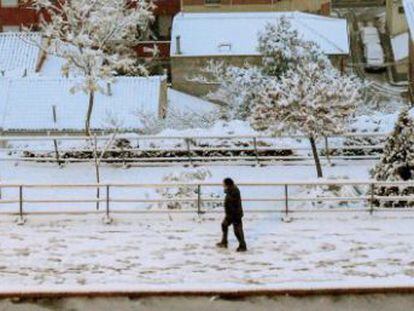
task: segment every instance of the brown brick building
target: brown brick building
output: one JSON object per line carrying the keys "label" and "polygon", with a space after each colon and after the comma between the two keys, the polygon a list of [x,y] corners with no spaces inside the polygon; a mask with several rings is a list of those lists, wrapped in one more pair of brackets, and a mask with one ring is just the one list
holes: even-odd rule
{"label": "brown brick building", "polygon": [[324,15],[330,15],[331,0],[181,0],[182,10],[184,12],[249,12],[272,11],[298,11],[316,13]]}

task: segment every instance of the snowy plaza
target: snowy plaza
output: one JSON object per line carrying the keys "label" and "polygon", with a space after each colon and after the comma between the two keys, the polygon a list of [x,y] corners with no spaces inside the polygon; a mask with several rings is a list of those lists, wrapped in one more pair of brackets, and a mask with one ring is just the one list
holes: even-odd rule
{"label": "snowy plaza", "polygon": [[96,0],[0,0],[0,310],[14,311],[141,310],[145,311],[356,310],[414,310],[414,0]]}

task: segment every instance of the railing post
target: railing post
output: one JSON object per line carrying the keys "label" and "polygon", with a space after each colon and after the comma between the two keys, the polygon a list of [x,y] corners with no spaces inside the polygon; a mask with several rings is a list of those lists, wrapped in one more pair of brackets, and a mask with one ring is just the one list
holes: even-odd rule
{"label": "railing post", "polygon": [[258,150],[257,145],[257,138],[255,137],[253,137],[253,143],[255,156],[256,160],[256,164],[259,165],[260,165],[259,158]]}
{"label": "railing post", "polygon": [[199,217],[201,214],[201,203],[202,205],[201,198],[201,186],[199,183],[197,186],[197,212]]}
{"label": "railing post", "polygon": [[285,195],[285,214],[283,218],[282,216],[282,221],[287,222],[291,222],[293,218],[289,217],[289,200],[288,189],[288,185],[286,184],[284,185]]}
{"label": "railing post", "polygon": [[193,163],[193,161],[191,153],[190,139],[189,138],[185,138],[185,140],[187,151],[188,160],[191,166]]}
{"label": "railing post", "polygon": [[371,186],[371,190],[370,207],[370,215],[373,215],[374,210],[374,206],[375,194],[374,195],[375,188],[375,184],[372,183]]}
{"label": "railing post", "polygon": [[23,216],[23,204],[24,200],[23,195],[23,187],[21,184],[19,187],[19,216],[16,222],[19,225],[23,225],[25,222],[25,220]]}
{"label": "railing post", "polygon": [[324,137],[325,144],[325,148],[326,158],[329,165],[332,165],[331,158],[330,159],[330,154],[329,141],[327,136]]}
{"label": "railing post", "polygon": [[110,216],[110,186],[108,185],[106,185],[106,209],[105,213],[104,222],[106,224],[110,224],[112,222],[112,218]]}

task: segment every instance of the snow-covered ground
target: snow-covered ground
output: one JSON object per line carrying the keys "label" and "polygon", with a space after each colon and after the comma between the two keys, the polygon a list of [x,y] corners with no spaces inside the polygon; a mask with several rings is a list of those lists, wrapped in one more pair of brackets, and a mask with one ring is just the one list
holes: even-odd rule
{"label": "snow-covered ground", "polygon": [[[378,212],[372,216],[363,212],[333,213],[296,213],[292,223],[282,223],[278,203],[274,203],[275,212],[266,213],[250,213],[251,204],[245,204],[245,229],[249,250],[245,255],[234,252],[236,242],[230,231],[231,247],[227,250],[217,250],[214,245],[220,238],[221,213],[209,213],[199,216],[195,213],[179,214],[175,213],[113,214],[114,222],[106,226],[102,221],[102,215],[90,214],[28,215],[26,225],[18,226],[13,222],[14,217],[3,214],[0,220],[0,290],[12,290],[18,288],[63,288],[80,286],[109,288],[163,289],[276,288],[300,288],[328,286],[414,284],[414,232],[412,228],[414,213]],[[18,165],[2,162],[0,168],[2,182],[7,183],[94,183],[94,174],[92,165],[69,165],[61,169],[51,164],[36,164],[22,163]],[[293,166],[245,167],[209,167],[211,175],[206,181],[218,181],[230,175],[238,182],[267,182],[287,180],[314,180],[315,173],[312,165]],[[102,170],[103,182],[156,183],[172,172],[187,169],[174,167],[156,168],[132,168],[126,169],[104,166]],[[325,168],[326,176],[366,179],[373,162],[352,161],[352,165],[340,164]],[[26,195],[32,198],[69,196],[73,198],[94,196],[94,190],[43,190],[27,189]],[[94,211],[94,204],[84,205],[66,204],[62,206],[43,205],[25,208],[40,211]],[[268,196],[282,194],[283,189],[247,189],[242,189],[243,196]],[[114,194],[120,196],[137,196],[141,194],[128,191]],[[3,199],[17,195],[3,188]],[[2,211],[16,210],[17,205],[2,206]]]}
{"label": "snow-covered ground", "polygon": [[6,290],[29,287],[40,289],[44,286],[55,289],[81,285],[94,289],[107,287],[121,289],[125,288],[169,290],[180,289],[235,289],[332,287],[356,285],[361,286],[414,285],[414,233],[412,229],[413,215],[408,213],[369,216],[364,214],[325,216],[318,214],[303,216],[288,224],[280,222],[280,214],[251,215],[247,213],[245,220],[245,230],[249,251],[242,254],[235,252],[236,242],[231,234],[229,250],[219,250],[214,245],[220,238],[220,218],[208,215],[201,218],[188,215],[136,215],[118,216],[113,224],[104,226],[96,216],[39,217],[33,218],[24,226],[16,226],[7,218],[1,218],[0,287]]}

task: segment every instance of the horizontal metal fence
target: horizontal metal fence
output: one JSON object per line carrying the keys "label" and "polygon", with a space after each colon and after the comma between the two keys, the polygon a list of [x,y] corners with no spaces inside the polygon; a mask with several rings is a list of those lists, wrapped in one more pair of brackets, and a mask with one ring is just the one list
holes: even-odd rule
{"label": "horizontal metal fence", "polygon": [[[98,153],[106,153],[101,162],[118,163],[129,163],[133,162],[137,165],[153,165],[172,162],[178,163],[201,164],[205,162],[231,162],[235,164],[246,163],[267,164],[279,161],[303,161],[312,159],[311,148],[307,144],[281,143],[283,139],[306,140],[306,136],[300,135],[278,136],[237,135],[233,136],[156,136],[120,135],[115,139],[126,139],[131,143],[130,147],[109,146],[105,148],[98,146]],[[2,136],[0,142],[4,142],[0,148],[0,161],[29,161],[56,162],[60,163],[71,162],[77,163],[94,161],[89,157],[79,155],[81,153],[93,153],[92,146],[86,146],[91,137],[77,136]],[[367,138],[384,140],[388,133],[345,133],[340,135],[328,137],[319,140],[319,150],[322,160],[367,160],[378,159],[380,152],[384,147],[382,143],[371,142],[343,143],[347,139],[357,139],[362,140]],[[107,135],[95,136],[96,141],[104,145],[114,138]],[[60,144],[69,142],[79,144],[75,147]],[[18,154],[26,151],[34,153],[30,156]],[[41,142],[51,143],[47,146],[38,147]],[[293,154],[282,154],[290,150]],[[24,146],[15,146],[20,143]],[[339,144],[338,140],[343,140]],[[78,156],[74,156],[75,151]],[[141,153],[140,157],[136,153]]]}
{"label": "horizontal metal fence", "polygon": [[[214,198],[203,196],[203,190],[210,187],[221,187],[221,183],[171,183],[149,184],[104,183],[102,184],[0,184],[0,189],[17,189],[18,197],[9,199],[3,197],[0,201],[0,205],[11,205],[15,204],[19,207],[14,214],[18,215],[18,223],[23,224],[26,215],[35,214],[54,214],[67,212],[51,212],[47,208],[33,212],[25,211],[25,204],[57,205],[67,203],[73,205],[84,203],[96,204],[99,213],[104,213],[106,222],[111,223],[110,213],[194,213],[201,215],[207,212],[222,212],[222,210],[210,210],[203,208],[205,203],[222,202],[223,198]],[[242,191],[249,187],[267,188],[271,187],[283,189],[283,195],[268,197],[259,196],[255,197],[243,197],[243,203],[253,202],[258,203],[272,202],[278,205],[274,208],[260,209],[245,209],[246,212],[275,213],[281,213],[284,220],[290,220],[290,213],[309,212],[367,212],[372,214],[376,211],[409,211],[414,209],[406,208],[380,208],[375,206],[374,202],[386,201],[391,202],[414,202],[414,195],[400,196],[378,196],[374,194],[377,187],[396,187],[403,188],[414,187],[414,182],[384,182],[369,180],[337,180],[333,181],[297,181],[265,183],[238,183]],[[193,195],[182,198],[155,198],[151,199],[133,198],[125,198],[113,195],[111,190],[120,189],[147,189],[184,188],[193,189]],[[321,186],[334,186],[338,187],[349,186],[364,186],[367,190],[356,196],[298,196],[290,195],[289,190],[293,187],[319,187]],[[174,210],[168,209],[137,209],[133,211],[124,211],[118,208],[118,204],[161,203],[192,203],[191,208]],[[334,202],[360,202],[361,206],[357,208],[350,207],[344,208],[339,207],[323,209],[313,209],[293,208],[289,205],[294,202],[315,202],[322,203],[327,201]],[[43,198],[39,199],[32,198],[25,193],[29,189],[41,189],[45,190],[60,189],[68,189],[68,197],[56,199],[51,193],[45,194]],[[77,198],[75,192],[80,189],[101,189],[102,196],[91,195],[87,198]]]}

